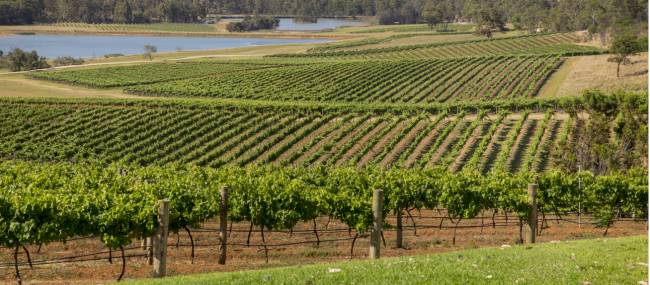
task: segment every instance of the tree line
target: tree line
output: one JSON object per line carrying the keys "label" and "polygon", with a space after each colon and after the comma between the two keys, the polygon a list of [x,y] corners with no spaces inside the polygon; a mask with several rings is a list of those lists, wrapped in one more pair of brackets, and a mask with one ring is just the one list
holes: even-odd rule
{"label": "tree line", "polygon": [[605,32],[618,26],[638,25],[639,30],[647,28],[647,1],[639,0],[578,0],[574,1],[552,0],[244,0],[63,0],[0,0],[0,24],[30,24],[36,22],[56,22],[67,21],[96,23],[195,22],[205,20],[208,15],[251,14],[315,17],[375,16],[380,24],[439,22],[443,23],[469,21],[481,24],[487,28],[504,29],[506,23],[512,23],[515,28],[533,31],[540,29],[552,31],[568,31],[589,29],[591,33]]}

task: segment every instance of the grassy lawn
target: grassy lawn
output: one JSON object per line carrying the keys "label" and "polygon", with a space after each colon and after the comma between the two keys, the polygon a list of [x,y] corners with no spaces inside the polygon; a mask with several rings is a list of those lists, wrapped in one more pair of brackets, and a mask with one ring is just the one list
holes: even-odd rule
{"label": "grassy lawn", "polygon": [[647,236],[588,240],[541,244],[532,247],[522,246],[477,249],[433,255],[382,259],[378,261],[358,261],[290,267],[264,270],[182,276],[156,280],[149,279],[133,281],[127,284],[637,284],[641,281],[647,281],[648,267]]}

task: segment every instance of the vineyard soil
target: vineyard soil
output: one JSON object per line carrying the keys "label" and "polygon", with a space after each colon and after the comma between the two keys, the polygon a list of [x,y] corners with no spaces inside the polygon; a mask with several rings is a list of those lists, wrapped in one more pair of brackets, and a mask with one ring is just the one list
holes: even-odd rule
{"label": "vineyard soil", "polygon": [[[338,242],[323,242],[316,247],[312,223],[301,223],[294,230],[293,236],[288,232],[265,232],[268,245],[308,241],[314,242],[304,244],[274,247],[269,247],[269,263],[265,262],[260,231],[256,227],[250,239],[251,247],[245,245],[249,227],[247,223],[235,223],[229,242],[241,245],[229,246],[227,266],[216,265],[216,257],[218,250],[218,232],[195,230],[192,234],[196,247],[196,257],[192,265],[190,255],[190,241],[185,231],[179,233],[181,247],[175,248],[177,235],[171,234],[169,238],[168,258],[168,271],[170,275],[247,270],[316,263],[346,261],[349,257],[350,237],[344,224],[334,220],[329,222],[327,217],[318,218],[320,240],[345,239]],[[395,231],[390,229],[385,232],[386,246],[381,248],[383,257],[409,256],[487,247],[516,246],[519,228],[515,215],[511,213],[507,224],[502,212],[496,218],[497,228],[491,226],[491,213],[485,213],[483,221],[485,226],[481,228],[481,217],[462,221],[457,233],[456,244],[452,244],[454,224],[445,218],[442,224],[443,229],[438,229],[441,219],[432,217],[446,216],[444,212],[426,211],[412,211],[417,228],[415,235],[410,218],[404,216],[404,237],[406,249],[396,249],[394,245]],[[119,251],[113,251],[112,265],[108,261],[108,254],[92,255],[103,259],[95,261],[46,265],[38,265],[32,270],[25,264],[20,268],[23,279],[42,284],[82,284],[112,282],[120,272],[121,260]],[[562,217],[572,222],[551,220],[556,216],[548,215],[548,224],[537,239],[543,243],[602,237],[604,231],[587,223],[578,228],[576,215]],[[44,245],[39,253],[37,244],[28,246],[33,261],[107,251],[96,238],[92,238]],[[646,223],[629,221],[616,222],[608,232],[608,237],[643,235],[646,231]],[[149,277],[151,273],[151,266],[147,265],[146,258],[128,258],[126,272],[127,279]],[[0,249],[0,274],[10,283],[13,272],[11,249]],[[368,238],[361,238],[355,243],[354,260],[365,259],[368,252]],[[140,254],[145,252],[139,248],[140,242],[131,245],[137,249],[127,251],[127,254]],[[218,223],[212,222],[204,224],[205,229],[218,228]],[[387,222],[394,225],[394,216],[387,217]],[[25,263],[25,255],[21,251],[20,260]],[[583,216],[583,222],[588,223],[591,219]],[[337,232],[325,232],[325,226],[329,229]],[[461,228],[474,225],[474,228]]]}

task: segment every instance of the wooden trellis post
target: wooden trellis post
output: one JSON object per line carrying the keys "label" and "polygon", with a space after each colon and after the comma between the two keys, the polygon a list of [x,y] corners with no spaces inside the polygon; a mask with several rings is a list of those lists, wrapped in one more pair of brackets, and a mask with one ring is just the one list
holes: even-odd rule
{"label": "wooden trellis post", "polygon": [[525,242],[527,244],[531,244],[535,243],[536,236],[538,223],[538,217],[537,198],[536,200],[538,185],[536,184],[528,184],[528,199],[530,204],[530,208],[528,216],[528,220],[526,229]]}
{"label": "wooden trellis post", "polygon": [[169,228],[170,201],[167,199],[159,201],[158,216],[159,227],[157,228],[155,233],[151,240],[153,252],[153,277],[159,278],[166,276],[166,263],[167,243]]}
{"label": "wooden trellis post", "polygon": [[229,187],[225,186],[220,189],[220,230],[219,237],[220,241],[219,256],[218,263],[222,265],[226,265],[227,247],[227,222],[228,200],[228,188]]}
{"label": "wooden trellis post", "polygon": [[402,210],[398,210],[396,218],[396,248],[403,248],[403,224],[402,220],[403,218],[402,214]]}
{"label": "wooden trellis post", "polygon": [[383,203],[383,191],[380,189],[376,189],[373,193],[372,203],[373,221],[373,226],[371,230],[371,239],[369,251],[369,259],[378,259],[380,256],[380,246],[381,238],[382,226],[383,217],[382,219]]}

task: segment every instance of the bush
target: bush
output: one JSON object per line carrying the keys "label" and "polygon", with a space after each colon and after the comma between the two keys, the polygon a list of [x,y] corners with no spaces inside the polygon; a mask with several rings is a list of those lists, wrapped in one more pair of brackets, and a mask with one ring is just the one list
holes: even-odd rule
{"label": "bush", "polygon": [[3,56],[4,54],[4,52],[0,50],[0,69],[10,68],[7,60],[5,56]]}
{"label": "bush", "polygon": [[16,48],[10,52],[4,57],[8,64],[8,68],[12,71],[25,71],[37,69],[41,69],[51,67],[46,61],[45,57],[40,57],[36,51],[26,52],[18,48]]}
{"label": "bush", "polygon": [[640,36],[637,41],[638,47],[640,52],[647,52],[648,50],[648,37],[646,36]]}
{"label": "bush", "polygon": [[54,66],[63,66],[76,65],[80,65],[84,63],[84,59],[80,58],[75,58],[70,56],[66,56],[64,57],[58,57],[55,59],[53,61]]}
{"label": "bush", "polygon": [[110,53],[112,54],[108,54],[104,55],[105,58],[120,57],[124,56],[124,54],[118,53]]}

